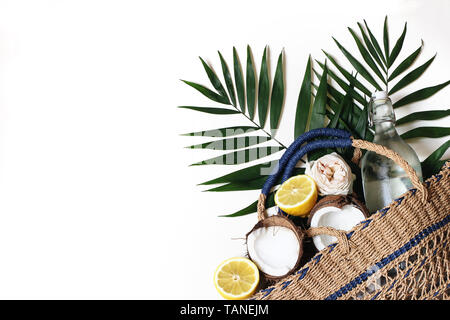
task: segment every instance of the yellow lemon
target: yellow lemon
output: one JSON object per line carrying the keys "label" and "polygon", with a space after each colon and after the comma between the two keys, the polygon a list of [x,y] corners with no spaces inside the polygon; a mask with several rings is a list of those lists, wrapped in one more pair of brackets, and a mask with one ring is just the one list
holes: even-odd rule
{"label": "yellow lemon", "polygon": [[226,299],[234,300],[247,299],[255,292],[259,282],[259,271],[256,265],[249,259],[241,257],[236,257],[223,261],[217,268],[214,275],[214,284],[219,293]]}
{"label": "yellow lemon", "polygon": [[304,217],[308,215],[310,211],[317,201],[318,194],[315,182],[309,175],[299,175],[290,178],[283,183],[277,191],[275,195],[275,202],[280,209],[291,215]]}

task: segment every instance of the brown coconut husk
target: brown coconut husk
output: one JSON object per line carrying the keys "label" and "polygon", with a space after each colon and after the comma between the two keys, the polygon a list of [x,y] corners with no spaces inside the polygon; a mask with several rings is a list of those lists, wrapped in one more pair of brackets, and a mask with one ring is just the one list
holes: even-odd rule
{"label": "brown coconut husk", "polygon": [[[292,221],[286,217],[281,215],[275,215],[268,217],[261,220],[246,234],[246,240],[248,237],[248,235],[257,229],[267,227],[277,226],[281,227],[285,227],[293,231],[299,243],[299,254],[295,265],[290,271],[285,274],[281,276],[274,276],[267,274],[260,270],[260,272],[264,278],[268,283],[274,282],[294,272],[299,267],[303,253],[303,240],[305,236],[303,231]],[[251,257],[247,248],[247,254],[251,260]]]}

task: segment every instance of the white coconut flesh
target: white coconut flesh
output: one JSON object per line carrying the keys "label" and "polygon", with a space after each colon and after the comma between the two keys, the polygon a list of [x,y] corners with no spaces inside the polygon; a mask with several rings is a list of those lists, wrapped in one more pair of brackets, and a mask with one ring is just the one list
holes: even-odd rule
{"label": "white coconut flesh", "polygon": [[276,277],[285,275],[295,267],[299,256],[300,248],[300,244],[295,232],[288,228],[279,226],[271,226],[269,227],[262,227],[255,230],[250,233],[247,238],[247,242],[248,252],[251,259],[263,273]]}
{"label": "white coconut flesh", "polygon": [[[323,207],[315,212],[311,220],[311,227],[331,227],[338,230],[349,231],[356,225],[366,219],[362,211],[353,205],[345,205],[341,208],[331,206]],[[331,244],[337,242],[336,237],[325,235],[318,235],[313,237],[314,244],[319,251]]]}

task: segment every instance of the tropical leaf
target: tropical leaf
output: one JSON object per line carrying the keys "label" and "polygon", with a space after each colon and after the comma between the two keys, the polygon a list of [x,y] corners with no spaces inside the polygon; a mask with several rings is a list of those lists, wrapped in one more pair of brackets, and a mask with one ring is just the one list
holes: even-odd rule
{"label": "tropical leaf", "polygon": [[[333,99],[339,103],[344,99],[344,94],[340,93],[338,90],[333,87],[329,85],[328,88],[328,93]],[[361,114],[361,109],[354,103],[352,103],[350,108],[351,116],[352,119],[358,119]],[[355,94],[354,90],[348,90],[349,95],[353,98],[355,98]],[[321,80],[322,76],[314,70],[315,74],[316,74],[318,79]],[[367,102],[363,100],[362,104],[366,106]],[[352,84],[354,85],[356,78],[354,78],[355,80],[352,80]],[[318,88],[314,84],[312,85],[318,89]],[[347,87],[350,88],[350,86]]]}
{"label": "tropical leaf", "polygon": [[215,73],[204,60],[200,57],[199,58],[203,66],[212,85],[225,100],[227,104],[231,104],[227,96],[227,94],[221,82]]}
{"label": "tropical leaf", "polygon": [[396,69],[392,72],[388,79],[388,82],[392,81],[395,78],[400,74],[409,68],[414,62],[420,53],[423,45],[423,41],[418,49],[417,49],[399,64]]}
{"label": "tropical leaf", "polygon": [[359,23],[357,23],[363,38],[363,40],[365,44],[371,55],[382,69],[383,72],[387,72],[386,71],[385,67],[378,54],[367,35],[362,24],[358,22]]}
{"label": "tropical leaf", "polygon": [[283,52],[281,52],[278,58],[278,60],[274,78],[272,92],[271,96],[270,111],[270,127],[273,136],[275,133],[275,131],[278,127],[279,121],[281,114],[282,108],[284,101],[284,94],[285,96],[284,87],[283,60]]}
{"label": "tropical leaf", "polygon": [[348,29],[350,32],[356,43],[362,57],[367,64],[376,74],[385,84],[387,82],[386,81],[383,75],[370,54],[356,34],[353,30],[352,28],[348,27]]}
{"label": "tropical leaf", "polygon": [[306,131],[310,111],[311,107],[312,96],[311,85],[311,58],[309,55],[305,73],[301,86],[298,98],[296,111],[294,131],[294,138],[298,137]]}
{"label": "tropical leaf", "polygon": [[[390,82],[413,65],[423,46],[421,46],[400,63],[389,77],[389,70],[400,55],[406,35],[407,29],[407,23],[405,23],[403,30],[396,42],[391,52],[389,46],[388,17],[386,16],[384,20],[383,33],[383,52],[378,42],[365,21],[366,30],[365,31],[361,23],[357,23],[363,40],[352,28],[348,28],[352,36],[365,63],[365,65],[357,59],[334,38],[333,39],[340,50],[358,73],[373,86],[373,89],[369,89],[359,81],[355,81],[355,88],[370,97],[374,90],[382,91],[382,89],[370,72],[372,72],[386,84],[385,90],[387,91],[390,86]],[[434,56],[426,62],[410,72],[393,86],[389,93],[392,94],[397,92],[409,85],[420,77],[434,60]],[[398,101],[395,105],[397,107],[428,98],[430,96],[446,86],[446,84],[442,84],[438,86],[426,88],[413,93]],[[326,51],[322,50],[330,61],[349,82],[351,78],[351,73],[340,66]],[[331,70],[329,70],[330,77],[346,92],[349,90],[348,85],[336,74]],[[364,106],[365,104],[364,98],[354,90],[353,98]]]}
{"label": "tropical leaf", "polygon": [[430,165],[424,166],[422,164],[422,174],[424,179],[426,179],[439,172],[444,164],[448,161],[450,160],[450,159],[446,159],[442,160],[439,160],[435,162]]}
{"label": "tropical leaf", "polygon": [[333,115],[328,125],[329,128],[337,128],[339,120],[341,119],[341,114],[345,104],[349,101],[348,100],[349,95],[347,94],[341,101],[338,105],[338,106],[335,110]]}
{"label": "tropical leaf", "polygon": [[401,137],[406,140],[407,139],[417,138],[421,137],[434,138],[438,138],[450,135],[450,127],[419,127],[410,130],[402,134]]}
{"label": "tropical leaf", "polygon": [[252,54],[250,46],[247,46],[247,57],[246,80],[247,103],[247,106],[250,119],[253,119],[255,114],[256,92],[256,77]]}
{"label": "tropical leaf", "polygon": [[205,190],[205,191],[212,192],[222,192],[237,191],[254,190],[258,190],[262,188],[267,178],[266,176],[261,176],[257,178],[252,180],[233,182],[228,183],[220,186]]}
{"label": "tropical leaf", "polygon": [[239,149],[246,148],[250,146],[266,142],[270,140],[270,137],[264,136],[246,136],[244,137],[230,138],[212,141],[200,144],[188,146],[185,148],[196,149],[202,149],[223,150],[234,150]]}
{"label": "tropical leaf", "polygon": [[327,85],[328,87],[327,78],[327,67],[325,64],[322,76],[320,80],[319,86],[317,90],[312,109],[309,130],[319,128],[323,128],[325,125],[326,103],[327,103]]}
{"label": "tropical leaf", "polygon": [[420,77],[425,71],[428,67],[433,61],[436,55],[435,55],[425,63],[417,68],[413,70],[404,77],[389,91],[389,95],[390,95],[396,92],[405,87]]}
{"label": "tropical leaf", "polygon": [[259,123],[263,128],[266,121],[269,102],[270,91],[269,74],[267,64],[267,56],[266,58],[267,46],[264,49],[260,72],[259,80],[258,95],[258,107]]}
{"label": "tropical leaf", "polygon": [[268,176],[276,167],[278,160],[266,162],[259,164],[253,165],[233,172],[217,178],[201,183],[199,185],[208,185],[226,183],[239,182],[243,182],[256,179],[262,176]]}
{"label": "tropical leaf", "polygon": [[421,89],[410,94],[393,104],[394,108],[397,108],[408,104],[426,99],[430,97],[445,87],[450,83],[450,80],[441,84],[434,86]]}
{"label": "tropical leaf", "polygon": [[386,16],[384,21],[383,36],[384,52],[388,68],[389,68],[390,64],[389,57],[390,56],[389,51],[389,36],[388,29],[387,16]]}
{"label": "tropical leaf", "polygon": [[[312,107],[309,128],[309,130],[325,127],[325,121],[327,117],[327,90],[328,86],[327,67],[325,63],[323,73],[321,76],[319,84]],[[317,159],[326,153],[329,153],[330,150],[326,149],[322,149],[318,150],[312,151],[307,154],[308,161],[312,161]]]}
{"label": "tropical leaf", "polygon": [[[327,104],[333,112],[333,113],[327,110],[327,116],[331,121],[334,117],[335,113],[339,110],[339,103],[341,103],[344,97],[341,94],[341,97],[336,99],[332,96],[327,98]],[[340,116],[338,120],[341,129],[347,130],[355,136],[359,136],[354,130],[351,124],[347,124]],[[353,108],[351,109],[352,115],[352,119],[359,119],[364,116],[362,114],[365,110],[361,110],[353,104]],[[372,141],[373,139],[373,135],[369,128],[366,128],[365,139]],[[355,111],[358,110],[358,112]]]}
{"label": "tropical leaf", "polygon": [[333,37],[333,39],[339,48],[343,53],[344,55],[349,61],[353,66],[357,72],[376,88],[377,90],[382,91],[381,87],[379,85],[376,81],[363,65],[349,52]]}
{"label": "tropical leaf", "polygon": [[[338,117],[338,120],[339,126],[336,127],[344,130],[346,130],[354,135],[354,133],[352,129],[342,118]],[[333,119],[334,117],[334,113],[333,113],[328,110],[326,112],[327,116],[329,119]],[[338,106],[336,105],[332,107],[330,105],[331,110],[333,110],[337,109]],[[331,104],[333,104],[332,102]]]}
{"label": "tropical leaf", "polygon": [[240,108],[242,112],[245,112],[245,104],[246,106],[245,97],[245,92],[244,79],[240,62],[237,52],[237,51],[234,46],[233,49],[233,61],[234,75],[236,87],[236,91]]}
{"label": "tropical leaf", "polygon": [[438,171],[442,166],[444,164],[445,160],[440,160],[450,146],[450,140],[449,140],[444,143],[431,154],[421,163],[423,172],[424,178],[427,178]]}
{"label": "tropical leaf", "polygon": [[368,128],[367,129],[368,119],[368,104],[366,104],[363,109],[362,115],[358,118],[358,121],[356,125],[355,130],[360,138],[361,139],[367,139],[368,133],[367,134]]}
{"label": "tropical leaf", "polygon": [[[329,61],[334,65],[345,78],[349,81],[353,78],[352,74],[339,65],[333,57],[329,54],[326,51],[322,50],[326,56]],[[355,80],[355,87],[365,94],[369,96],[373,93],[360,82],[357,80]]]}
{"label": "tropical leaf", "polygon": [[223,57],[219,50],[218,52],[221,63],[222,70],[229,96],[231,100],[232,105],[236,107],[236,97],[232,78],[226,62]]}
{"label": "tropical leaf", "polygon": [[235,126],[233,127],[229,127],[200,131],[181,134],[183,136],[196,136],[217,137],[227,137],[249,133],[260,129],[258,127],[248,126]]}
{"label": "tropical leaf", "polygon": [[188,85],[192,87],[198,91],[211,100],[223,104],[229,104],[229,101],[227,97],[222,96],[202,85],[192,82],[184,80],[180,80],[182,81]]}
{"label": "tropical leaf", "polygon": [[[258,190],[262,189],[262,188],[268,177],[269,176],[260,176],[252,180],[238,181],[230,182],[220,186],[205,190],[209,192],[222,192],[237,191],[254,190]],[[304,174],[306,168],[295,168],[293,174],[294,175]],[[280,181],[277,182],[280,183]]]}
{"label": "tropical leaf", "polygon": [[[365,99],[358,93],[354,90],[350,90],[350,86],[341,78],[335,73],[332,70],[328,69],[328,75],[334,80],[335,80],[338,85],[346,92],[350,92],[351,96],[356,100],[363,105],[367,103]],[[324,64],[317,60],[316,61],[322,69],[324,68]],[[349,79],[354,83],[357,81],[355,77],[351,78]],[[315,72],[317,76],[317,74],[319,73]]]}
{"label": "tropical leaf", "polygon": [[377,40],[371,31],[365,19],[364,22],[373,46],[378,54],[378,55],[383,62],[386,67],[387,67],[387,62],[383,54],[380,46]]}
{"label": "tropical leaf", "polygon": [[[298,97],[294,131],[295,137],[310,129],[323,127],[329,119],[328,126],[348,130],[353,136],[369,140],[373,140],[373,132],[367,125],[367,96],[371,96],[372,91],[381,89],[374,77],[379,78],[387,87],[392,87],[390,93],[398,92],[420,77],[434,60],[435,56],[409,72],[394,86],[390,86],[390,82],[404,72],[411,68],[422,50],[421,46],[399,63],[393,72],[389,70],[401,55],[406,33],[406,23],[390,54],[386,16],[383,31],[383,51],[365,21],[365,30],[362,24],[358,23],[360,35],[351,28],[349,30],[363,59],[359,61],[354,55],[333,38],[342,53],[350,63],[356,72],[366,80],[362,83],[349,71],[344,68],[329,54],[323,50],[327,58],[338,71],[329,70],[327,65],[317,61],[322,70],[322,75],[312,68],[311,57],[309,57]],[[211,67],[200,57],[202,64],[215,91],[197,83],[182,80],[214,102],[234,106],[234,108],[224,108],[185,106],[180,107],[212,114],[241,114],[252,123],[248,125],[193,132],[183,135],[223,138],[218,140],[192,145],[187,148],[195,148],[225,150],[235,150],[191,165],[219,164],[234,165],[246,163],[263,158],[287,148],[274,137],[274,130],[278,128],[284,101],[284,91],[285,87],[283,66],[284,52],[279,55],[272,88],[270,86],[270,74],[268,64],[268,47],[265,47],[258,77],[250,46],[247,46],[247,59],[245,80],[236,49],[233,46],[233,60],[234,78],[232,78],[225,60],[220,52],[219,53],[224,81],[224,86]],[[253,190],[260,189],[266,180],[267,176],[277,168],[278,159],[245,167],[202,183],[202,185],[221,184],[204,191],[220,192]],[[406,132],[402,135],[403,139],[444,137],[450,135],[450,128],[434,127],[420,127]],[[422,89],[407,95],[395,103],[395,108],[428,98],[449,84],[449,81],[438,85]],[[407,115],[398,121],[399,125],[416,120],[436,120],[449,115],[449,110],[424,110]],[[440,159],[448,148],[448,141],[423,161],[424,175],[435,171],[445,161]],[[224,216],[231,217],[240,216],[256,212],[257,200],[245,208]],[[269,140],[279,145],[272,147],[253,146]],[[264,130],[269,107],[271,134]],[[268,135],[251,137],[248,133],[259,130]],[[315,72],[319,81],[318,87],[312,82],[311,71]],[[268,207],[274,206],[272,193],[267,202]],[[254,120],[258,100],[258,123]],[[309,153],[307,158],[314,159],[317,155]],[[327,81],[329,76],[333,81],[331,86]],[[338,89],[333,87],[334,83],[338,85]],[[316,94],[311,90],[316,87]]]}
{"label": "tropical leaf", "polygon": [[[231,214],[226,215],[222,215],[219,217],[237,217],[246,215],[254,213],[257,211],[257,206],[258,200],[257,200],[252,203],[246,207]],[[270,208],[275,206],[274,195],[274,193],[270,193],[266,201],[266,208]]]}
{"label": "tropical leaf", "polygon": [[193,164],[190,166],[207,165],[233,165],[245,163],[253,161],[270,155],[280,151],[284,149],[284,148],[277,146],[270,147],[258,147],[252,148],[236,151],[219,156],[212,158],[199,162]]}
{"label": "tropical leaf", "polygon": [[188,109],[201,112],[207,113],[211,114],[222,115],[239,114],[240,112],[236,110],[223,108],[207,107],[187,106],[179,106],[178,108]]}
{"label": "tropical leaf", "polygon": [[435,110],[425,111],[415,112],[408,115],[396,121],[396,125],[400,125],[408,123],[419,120],[435,120],[443,118],[450,115],[450,109],[445,109],[447,110]]}
{"label": "tropical leaf", "polygon": [[393,64],[398,56],[402,48],[406,33],[407,29],[407,23],[405,22],[404,28],[402,33],[391,52],[389,57],[388,68],[390,68]]}
{"label": "tropical leaf", "polygon": [[431,154],[422,162],[422,165],[426,166],[431,165],[437,161],[439,161],[448,149],[450,146],[450,140],[449,140],[445,142]]}

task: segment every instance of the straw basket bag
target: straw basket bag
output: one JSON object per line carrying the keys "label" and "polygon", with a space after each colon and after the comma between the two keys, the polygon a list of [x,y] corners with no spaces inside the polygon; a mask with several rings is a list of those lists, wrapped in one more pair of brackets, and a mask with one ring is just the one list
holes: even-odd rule
{"label": "straw basket bag", "polygon": [[309,236],[324,233],[335,235],[339,242],[330,245],[316,254],[313,258],[289,275],[279,280],[274,284],[257,292],[251,299],[324,299],[328,300],[349,299],[450,299],[450,289],[449,244],[449,215],[450,161],[445,164],[440,172],[422,183],[408,163],[396,153],[382,146],[362,140],[353,139],[347,131],[326,128],[312,130],[299,137],[285,152],[279,162],[278,171],[269,176],[262,190],[258,204],[258,219],[261,221],[267,218],[265,207],[266,197],[282,174],[282,182],[290,177],[297,162],[308,152],[322,148],[344,148],[355,147],[355,154],[361,154],[360,149],[373,151],[392,159],[406,171],[414,187],[395,200],[388,206],[381,209],[348,232],[325,228],[310,229],[305,232]]}

